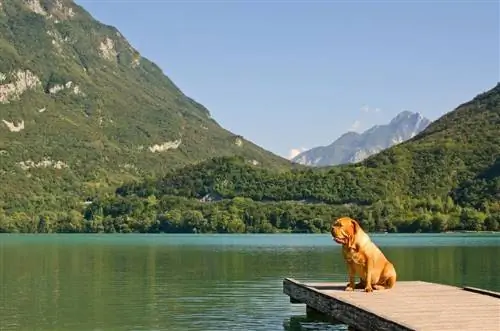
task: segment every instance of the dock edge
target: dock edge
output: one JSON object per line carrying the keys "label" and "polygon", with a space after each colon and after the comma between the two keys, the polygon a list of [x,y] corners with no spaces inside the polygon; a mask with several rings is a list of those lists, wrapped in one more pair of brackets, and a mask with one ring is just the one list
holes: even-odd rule
{"label": "dock edge", "polygon": [[386,317],[369,312],[361,308],[333,297],[329,296],[313,287],[311,287],[292,278],[285,278],[283,281],[283,293],[289,295],[291,303],[301,303],[313,309],[360,331],[383,330],[408,331],[415,331],[414,329],[404,324],[392,321]]}

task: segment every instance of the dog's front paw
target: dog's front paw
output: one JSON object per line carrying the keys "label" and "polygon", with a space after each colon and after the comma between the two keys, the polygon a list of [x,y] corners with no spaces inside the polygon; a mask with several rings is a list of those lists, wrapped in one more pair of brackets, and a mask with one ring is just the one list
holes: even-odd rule
{"label": "dog's front paw", "polygon": [[354,289],[352,286],[348,285],[347,287],[346,285],[345,291],[353,291]]}
{"label": "dog's front paw", "polygon": [[373,292],[373,288],[370,286],[366,286],[368,287],[365,287],[364,291],[367,292]]}

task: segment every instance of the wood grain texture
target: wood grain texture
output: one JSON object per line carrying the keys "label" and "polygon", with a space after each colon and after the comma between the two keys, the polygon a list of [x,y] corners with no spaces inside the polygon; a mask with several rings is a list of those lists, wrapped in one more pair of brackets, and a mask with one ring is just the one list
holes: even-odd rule
{"label": "wood grain texture", "polygon": [[303,283],[290,278],[285,278],[283,282],[283,292],[289,296],[291,300],[302,303],[318,311],[359,330],[423,330],[427,331],[442,330],[471,330],[500,331],[500,293],[478,289],[462,288],[453,286],[417,281],[398,282],[393,289],[376,291],[372,293],[366,293],[361,290],[350,292],[343,291],[347,283]]}

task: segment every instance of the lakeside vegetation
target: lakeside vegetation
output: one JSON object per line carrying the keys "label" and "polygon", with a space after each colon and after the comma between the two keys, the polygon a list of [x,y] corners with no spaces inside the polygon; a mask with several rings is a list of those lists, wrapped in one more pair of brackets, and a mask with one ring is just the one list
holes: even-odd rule
{"label": "lakeside vegetation", "polygon": [[166,196],[158,198],[152,195],[144,199],[137,197],[114,197],[99,199],[90,205],[82,212],[75,210],[69,212],[49,211],[33,216],[19,211],[8,216],[0,214],[0,232],[48,233],[53,232],[88,233],[106,232],[171,233],[215,232],[222,233],[262,233],[285,232],[317,233],[329,231],[332,216],[347,215],[360,220],[362,227],[368,231],[409,232],[480,231],[500,231],[500,207],[483,210],[458,206],[449,198],[445,201],[438,199],[410,200],[406,201],[400,200],[394,202],[380,201],[370,206],[315,204],[295,202],[257,202],[250,199],[241,197],[213,202],[202,202],[184,197]]}

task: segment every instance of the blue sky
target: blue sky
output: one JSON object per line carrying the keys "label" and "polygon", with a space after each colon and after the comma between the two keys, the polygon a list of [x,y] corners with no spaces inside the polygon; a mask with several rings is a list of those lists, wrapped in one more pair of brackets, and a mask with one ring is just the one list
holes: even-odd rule
{"label": "blue sky", "polygon": [[215,119],[224,127],[286,158],[291,151],[328,144],[350,129],[361,131],[373,125],[386,123],[402,110],[417,111],[433,120],[480,93],[493,87],[500,79],[500,10],[498,1],[304,1],[156,1],[140,0],[132,1],[76,0],[97,19],[118,29],[143,56],[153,61],[188,95],[207,107]]}

